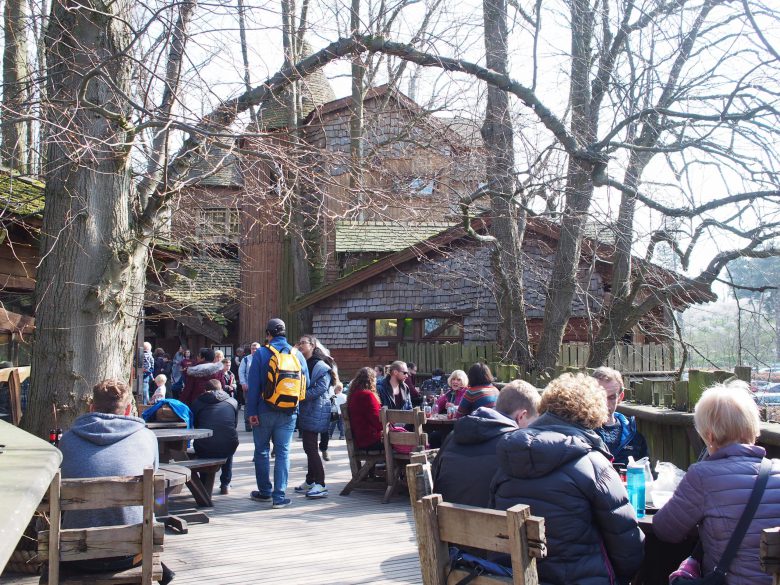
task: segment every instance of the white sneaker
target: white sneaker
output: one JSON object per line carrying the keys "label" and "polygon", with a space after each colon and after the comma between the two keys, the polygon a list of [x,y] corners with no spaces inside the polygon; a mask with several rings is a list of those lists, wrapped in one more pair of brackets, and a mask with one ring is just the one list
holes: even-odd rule
{"label": "white sneaker", "polygon": [[304,481],[301,485],[294,488],[295,493],[306,493],[308,492],[318,484],[315,483],[309,484]]}
{"label": "white sneaker", "polygon": [[328,494],[328,489],[324,486],[315,483],[307,492],[306,495],[307,498],[325,498]]}

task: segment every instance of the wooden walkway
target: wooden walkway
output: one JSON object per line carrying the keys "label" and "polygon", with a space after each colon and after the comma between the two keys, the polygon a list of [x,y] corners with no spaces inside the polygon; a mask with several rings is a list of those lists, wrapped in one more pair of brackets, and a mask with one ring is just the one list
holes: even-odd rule
{"label": "wooden walkway", "polygon": [[[294,501],[290,507],[275,510],[268,504],[249,500],[249,491],[256,489],[252,461],[253,447],[251,434],[241,431],[241,443],[234,459],[234,475],[230,496],[214,495],[214,508],[206,510],[211,520],[209,524],[191,524],[187,535],[166,533],[163,560],[177,574],[173,584],[250,585],[255,584],[302,585],[415,584],[421,581],[411,510],[407,495],[396,496],[390,504],[381,504],[383,491],[356,491],[346,498],[338,495],[350,476],[344,441],[331,440],[329,451],[331,462],[325,462],[330,497],[319,500],[310,500],[293,493],[293,488],[304,481],[306,461],[300,440],[293,439],[288,496]],[[38,577],[13,574],[0,577],[1,584],[30,585],[38,582]],[[188,495],[183,501],[194,506],[194,500]],[[183,495],[176,497],[178,507]]]}

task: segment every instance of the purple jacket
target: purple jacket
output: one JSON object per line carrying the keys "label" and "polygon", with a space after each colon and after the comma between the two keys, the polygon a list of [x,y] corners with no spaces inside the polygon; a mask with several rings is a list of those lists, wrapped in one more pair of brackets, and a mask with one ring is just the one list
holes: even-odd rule
{"label": "purple jacket", "polygon": [[[670,501],[653,518],[653,531],[662,541],[679,542],[698,524],[704,552],[703,574],[711,572],[719,561],[731,535],[746,505],[756,478],[761,460],[766,454],[762,447],[743,444],[730,444],[701,462],[691,465]],[[771,585],[772,577],[762,572],[759,563],[759,546],[761,530],[779,525],[780,521],[780,461],[774,459],[772,472],[759,507],[731,566],[726,581],[730,585]]]}

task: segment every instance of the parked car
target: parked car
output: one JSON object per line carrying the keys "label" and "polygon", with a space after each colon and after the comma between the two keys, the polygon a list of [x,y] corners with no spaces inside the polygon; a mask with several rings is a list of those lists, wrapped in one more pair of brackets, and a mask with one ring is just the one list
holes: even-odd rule
{"label": "parked car", "polygon": [[764,391],[754,392],[754,398],[759,405],[780,405],[780,384],[775,384],[771,386],[769,390]]}

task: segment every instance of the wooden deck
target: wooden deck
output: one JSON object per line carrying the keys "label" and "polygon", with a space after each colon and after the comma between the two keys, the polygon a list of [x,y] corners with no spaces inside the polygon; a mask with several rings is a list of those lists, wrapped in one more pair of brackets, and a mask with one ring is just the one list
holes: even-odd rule
{"label": "wooden deck", "polygon": [[[293,440],[288,495],[294,502],[288,508],[273,510],[269,504],[249,500],[249,492],[255,488],[251,433],[239,432],[241,443],[234,459],[234,475],[230,496],[214,495],[214,508],[206,510],[211,520],[209,524],[191,524],[187,535],[166,533],[163,560],[176,574],[174,585],[198,584],[229,585],[267,584],[300,585],[405,584],[421,582],[411,509],[407,496],[397,496],[388,504],[381,504],[383,491],[356,491],[346,498],[337,494],[350,478],[345,442],[332,439],[329,451],[331,462],[325,462],[330,497],[319,500],[309,500],[292,492],[305,479],[306,461],[300,440]],[[0,577],[1,584],[30,585],[38,582],[38,577],[13,574]],[[189,493],[183,502],[195,503]],[[175,500],[179,506],[183,494]]]}

